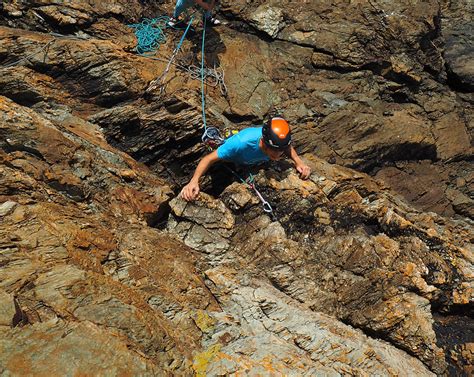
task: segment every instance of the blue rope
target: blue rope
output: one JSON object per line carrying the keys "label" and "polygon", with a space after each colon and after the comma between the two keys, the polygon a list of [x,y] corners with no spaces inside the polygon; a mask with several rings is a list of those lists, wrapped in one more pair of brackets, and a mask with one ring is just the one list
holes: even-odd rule
{"label": "blue rope", "polygon": [[[141,23],[128,25],[130,27],[134,29],[137,40],[136,50],[139,54],[144,55],[149,52],[153,52],[158,49],[166,40],[166,37],[164,31],[168,26],[169,17],[165,16],[163,16],[152,19],[145,18]],[[201,88],[202,110],[203,123],[205,132],[207,129],[207,125],[205,109],[205,93],[204,89],[205,73],[204,67],[205,51],[205,39],[207,18],[203,16],[203,29],[201,55]],[[175,54],[179,50],[192,24],[194,14],[190,19],[188,24],[175,50]]]}
{"label": "blue rope", "polygon": [[[261,194],[255,185],[254,178],[253,174],[250,171],[247,179],[244,179],[232,169],[224,164],[225,167],[233,174],[243,183],[246,184],[255,191],[256,194],[262,203],[264,212],[269,213],[274,218],[273,209],[270,204]],[[201,89],[202,109],[202,113],[204,129],[204,133],[203,138],[207,135],[207,127],[205,109],[204,79],[204,57],[205,43],[206,23],[207,19],[204,16],[203,27],[202,45],[201,54]],[[208,128],[212,129],[213,127]]]}
{"label": "blue rope", "polygon": [[[146,18],[140,23],[127,25],[132,28],[133,28],[137,39],[137,45],[135,49],[138,54],[147,55],[146,53],[155,52],[162,44],[166,42],[166,37],[164,31],[168,28],[179,30],[184,30],[181,27],[169,26],[170,17],[166,16],[159,16],[161,17],[150,19]],[[192,15],[181,40],[178,46],[178,50],[185,39],[184,38],[192,24],[192,22],[194,15]]]}
{"label": "blue rope", "polygon": [[204,84],[204,51],[205,43],[206,23],[207,19],[204,15],[203,26],[202,46],[201,53],[201,86],[202,108],[202,113],[204,129],[206,132],[207,128],[205,109],[205,105]]}
{"label": "blue rope", "polygon": [[161,44],[162,44],[166,41],[166,37],[163,31],[167,28],[167,24],[170,18],[166,16],[162,16],[157,18],[151,19],[146,18],[140,23],[127,25],[134,29],[137,40],[137,45],[135,49],[139,54],[144,54],[149,52],[153,52],[159,48]]}
{"label": "blue rope", "polygon": [[181,46],[184,41],[186,35],[192,24],[192,23],[194,16],[193,14],[190,19],[184,33],[183,34],[180,41],[175,50],[176,51],[178,51],[179,50]]}

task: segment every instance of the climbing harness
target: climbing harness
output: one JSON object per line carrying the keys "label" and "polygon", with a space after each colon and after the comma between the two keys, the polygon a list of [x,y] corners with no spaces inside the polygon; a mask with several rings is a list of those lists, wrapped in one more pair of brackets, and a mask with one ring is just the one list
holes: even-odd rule
{"label": "climbing harness", "polygon": [[204,132],[201,139],[204,144],[211,150],[217,149],[217,148],[225,142],[225,140],[220,134],[219,130],[215,127],[207,127]]}

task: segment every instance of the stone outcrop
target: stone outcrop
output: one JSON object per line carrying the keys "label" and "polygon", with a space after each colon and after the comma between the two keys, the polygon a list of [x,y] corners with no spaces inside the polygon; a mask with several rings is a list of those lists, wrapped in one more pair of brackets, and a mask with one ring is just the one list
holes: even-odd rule
{"label": "stone outcrop", "polygon": [[172,375],[455,375],[472,373],[474,277],[472,131],[472,7],[468,1],[352,1],[310,2],[221,0],[218,11],[226,26],[207,30],[205,64],[224,73],[223,83],[208,77],[205,84],[207,125],[237,129],[262,122],[272,112],[281,111],[293,126],[295,145],[313,169],[310,179],[302,182],[288,162],[273,163],[254,171],[256,185],[275,211],[266,215],[256,194],[226,170],[216,166],[203,180],[199,200],[189,204],[176,196],[205,150],[202,144],[201,83],[185,68],[200,65],[201,29],[198,25],[184,41],[181,52],[160,85],[154,85],[182,34],[179,30],[166,29],[166,40],[152,59],[134,53],[135,37],[127,24],[173,11],[173,3],[127,0],[99,2],[9,1],[0,4],[0,371],[10,374],[77,374],[88,370],[96,374]]}
{"label": "stone outcrop", "polygon": [[[91,123],[82,131],[78,123],[68,127],[67,122],[55,123],[30,110],[2,97],[0,106],[1,112],[2,184],[1,197],[7,204],[2,206],[1,283],[2,295],[10,298],[2,301],[2,313],[10,313],[2,322],[2,365],[15,374],[28,369],[28,361],[17,355],[30,354],[30,364],[41,355],[53,355],[65,347],[77,355],[77,364],[56,364],[56,357],[48,358],[48,362],[30,369],[39,373],[51,367],[60,374],[73,370],[80,370],[91,362],[91,368],[115,368],[117,375],[130,363],[130,370],[157,371],[166,366],[173,370],[187,370],[185,354],[191,352],[196,341],[191,334],[192,330],[181,339],[170,319],[180,306],[179,301],[186,306],[196,301],[196,307],[217,306],[214,299],[193,267],[192,255],[181,245],[148,226],[160,220],[160,210],[172,193],[162,180],[150,175],[148,171],[126,155],[113,149],[101,139]],[[99,359],[89,362],[90,354],[103,346],[111,352],[117,348],[113,358],[103,365]],[[195,327],[190,319],[181,318],[185,326]],[[55,343],[42,353],[42,342]],[[25,348],[25,338],[31,338],[31,351]],[[158,305],[170,306],[168,310],[155,310]],[[81,342],[83,331],[91,336]],[[177,253],[183,253],[183,259],[175,259]],[[163,282],[161,276],[166,270],[167,280]],[[191,291],[189,299],[182,292]]]}
{"label": "stone outcrop", "polygon": [[[439,373],[443,370],[443,354],[437,343],[430,306],[442,311],[449,311],[449,307],[468,304],[472,298],[474,285],[472,273],[473,265],[471,245],[472,229],[468,223],[448,222],[444,218],[415,212],[367,176],[314,159],[312,166],[314,171],[311,181],[303,183],[290,171],[259,176],[257,181],[261,190],[271,196],[270,201],[275,208],[275,221],[264,214],[258,203],[250,199],[243,184],[230,185],[221,195],[222,200],[232,211],[223,212],[220,202],[204,198],[196,204],[185,204],[182,200],[174,199],[171,203],[175,219],[169,224],[169,231],[178,235],[186,245],[202,251],[213,268],[217,262],[238,270],[238,266],[247,265],[245,274],[254,273],[310,310],[327,313],[374,336],[386,339],[429,364],[431,368]],[[230,234],[229,230],[234,222],[241,225]],[[238,281],[245,281],[249,278],[234,278]]]}

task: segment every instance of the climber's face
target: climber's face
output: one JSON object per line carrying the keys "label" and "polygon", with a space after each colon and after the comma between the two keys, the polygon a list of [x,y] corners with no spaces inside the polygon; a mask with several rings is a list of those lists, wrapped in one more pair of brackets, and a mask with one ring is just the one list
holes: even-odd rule
{"label": "climber's face", "polygon": [[284,150],[280,149],[271,148],[261,141],[261,147],[263,151],[271,160],[276,161],[280,159],[284,153]]}

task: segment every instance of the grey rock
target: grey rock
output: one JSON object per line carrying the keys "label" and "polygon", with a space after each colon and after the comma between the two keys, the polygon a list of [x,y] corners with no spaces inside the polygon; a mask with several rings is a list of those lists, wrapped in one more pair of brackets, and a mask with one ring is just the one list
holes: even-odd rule
{"label": "grey rock", "polygon": [[283,10],[275,6],[268,4],[263,4],[256,9],[253,13],[251,17],[252,23],[256,28],[263,31],[273,38],[277,36],[279,31],[282,29],[283,15]]}
{"label": "grey rock", "polygon": [[18,204],[18,203],[11,201],[7,201],[1,204],[0,205],[0,216],[5,216],[7,215],[14,210],[14,209]]}

